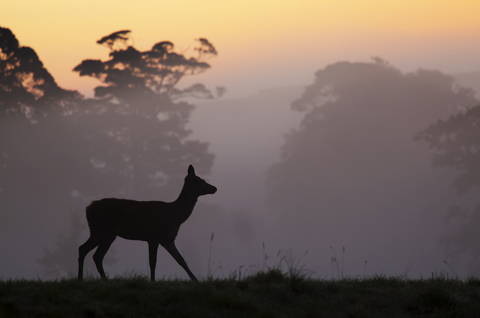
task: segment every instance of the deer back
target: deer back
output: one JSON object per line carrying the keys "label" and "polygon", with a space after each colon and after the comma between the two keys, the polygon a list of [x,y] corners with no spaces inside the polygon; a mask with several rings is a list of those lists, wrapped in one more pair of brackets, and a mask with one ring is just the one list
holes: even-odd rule
{"label": "deer back", "polygon": [[160,201],[137,201],[131,200],[110,198],[92,202],[87,208],[87,218],[89,227],[91,232],[100,235],[115,235],[126,239],[135,240],[151,241],[154,240],[160,242],[174,240],[177,234],[180,225],[175,219],[175,208],[173,204]]}

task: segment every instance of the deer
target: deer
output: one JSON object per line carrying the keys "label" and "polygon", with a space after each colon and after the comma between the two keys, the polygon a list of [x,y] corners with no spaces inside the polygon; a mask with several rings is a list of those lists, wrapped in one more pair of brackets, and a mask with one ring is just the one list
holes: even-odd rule
{"label": "deer", "polygon": [[151,280],[155,282],[155,270],[157,258],[158,245],[164,247],[168,252],[185,271],[193,281],[198,281],[175,246],[175,239],[181,225],[190,217],[199,196],[216,193],[217,188],[196,175],[194,167],[189,164],[183,187],[177,199],[173,202],[151,201],[140,201],[112,198],[106,198],[92,202],[86,209],[86,216],[91,235],[86,242],[79,247],[78,270],[78,280],[82,281],[84,260],[87,255],[92,249],[97,248],[93,256],[94,263],[102,279],[107,279],[103,266],[103,260],[109,248],[117,236],[129,240],[147,241],[148,245],[150,273]]}

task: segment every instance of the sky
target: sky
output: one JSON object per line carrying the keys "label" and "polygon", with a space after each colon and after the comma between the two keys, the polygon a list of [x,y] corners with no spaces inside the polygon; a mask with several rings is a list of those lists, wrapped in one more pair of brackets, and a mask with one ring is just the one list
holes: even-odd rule
{"label": "sky", "polygon": [[220,54],[209,62],[213,68],[199,77],[184,80],[184,86],[191,81],[200,81],[211,86],[226,86],[229,98],[250,96],[260,89],[309,84],[315,71],[339,60],[366,61],[373,56],[380,56],[403,71],[412,71],[418,68],[437,69],[447,73],[460,73],[480,70],[480,18],[480,2],[473,0],[464,1],[432,0],[417,1],[349,0],[332,1],[322,0],[230,1],[208,0],[203,1],[189,0],[166,1],[162,0],[120,1],[91,0],[77,1],[46,0],[42,1],[20,0],[1,0],[0,25],[11,29],[22,45],[33,47],[61,87],[78,90],[88,96],[92,95],[92,88],[100,84],[93,79],[80,77],[71,70],[85,58],[107,59],[108,49],[96,44],[96,40],[115,31],[127,29],[131,30],[136,48],[146,50],[159,41],[168,40],[173,42],[179,51],[188,51],[199,37],[208,38]]}

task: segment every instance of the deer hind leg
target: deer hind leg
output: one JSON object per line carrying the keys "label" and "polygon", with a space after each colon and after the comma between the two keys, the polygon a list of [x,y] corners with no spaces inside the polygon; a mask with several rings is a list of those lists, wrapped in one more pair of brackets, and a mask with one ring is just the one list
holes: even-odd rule
{"label": "deer hind leg", "polygon": [[83,274],[84,260],[87,254],[92,250],[99,245],[100,242],[97,237],[91,235],[87,241],[79,247],[78,269],[78,274],[77,278],[78,280],[82,280],[83,278]]}
{"label": "deer hind leg", "polygon": [[153,281],[155,281],[155,271],[157,259],[157,255],[158,247],[159,243],[153,242],[148,242],[149,254],[149,260],[151,279]]}
{"label": "deer hind leg", "polygon": [[162,245],[170,254],[177,262],[187,273],[192,280],[194,281],[198,281],[198,280],[190,270],[187,265],[184,259],[178,251],[173,241],[171,243],[164,245]]}
{"label": "deer hind leg", "polygon": [[114,240],[115,240],[116,236],[106,236],[108,237],[103,237],[98,247],[93,256],[94,261],[98,271],[102,279],[106,279],[106,276],[103,267],[103,261],[104,257]]}

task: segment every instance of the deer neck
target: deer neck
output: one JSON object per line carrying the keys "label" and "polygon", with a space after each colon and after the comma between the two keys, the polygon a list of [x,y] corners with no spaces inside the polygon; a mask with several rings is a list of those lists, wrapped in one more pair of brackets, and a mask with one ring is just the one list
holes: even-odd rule
{"label": "deer neck", "polygon": [[189,218],[198,199],[198,196],[190,191],[189,191],[188,187],[185,183],[184,185],[181,192],[179,196],[175,202],[174,202],[178,207],[178,219],[180,223],[184,222]]}

